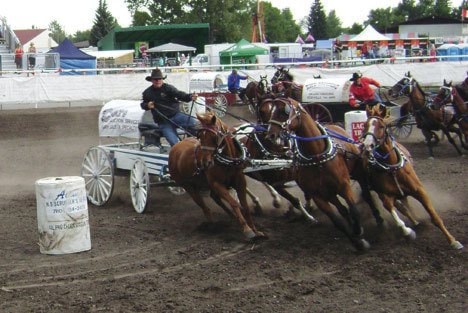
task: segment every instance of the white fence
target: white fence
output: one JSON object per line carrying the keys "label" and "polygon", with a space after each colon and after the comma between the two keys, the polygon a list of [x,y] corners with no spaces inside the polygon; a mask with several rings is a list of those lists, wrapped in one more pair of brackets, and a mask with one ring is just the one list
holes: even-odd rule
{"label": "white fence", "polygon": [[[114,99],[139,100],[144,89],[151,84],[144,78],[149,75],[150,68],[132,69],[132,74],[121,69],[114,69],[114,73],[118,70],[123,74],[113,75],[64,75],[44,73],[35,73],[28,76],[22,75],[6,77],[0,77],[0,109],[16,109],[36,107],[64,106],[80,106],[92,104],[101,104]],[[341,77],[351,77],[353,72],[360,71],[363,75],[375,78],[384,86],[393,86],[406,72],[410,71],[413,77],[424,86],[441,86],[444,79],[459,83],[466,78],[468,67],[468,61],[455,61],[453,62],[419,62],[399,64],[379,64],[351,67],[336,68],[306,67],[291,68],[290,72],[298,83],[304,83],[306,79],[315,77],[319,75],[324,78]],[[194,72],[167,72],[166,82],[188,92],[190,79]],[[265,68],[238,71],[247,73],[255,79],[259,79],[260,75],[266,75],[270,80],[276,69],[271,66],[256,65]],[[226,71],[221,73],[227,76],[230,71]],[[174,70],[168,68],[167,71]]]}

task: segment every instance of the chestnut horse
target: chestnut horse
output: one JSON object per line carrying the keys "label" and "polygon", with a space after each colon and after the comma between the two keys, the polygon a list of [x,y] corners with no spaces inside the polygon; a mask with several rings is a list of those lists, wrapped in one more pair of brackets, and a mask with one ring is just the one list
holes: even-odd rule
{"label": "chestnut horse", "polygon": [[388,210],[398,226],[400,227],[404,235],[412,239],[416,237],[415,232],[404,223],[399,217],[395,209],[395,204],[397,199],[402,200],[407,205],[406,197],[411,196],[420,202],[430,216],[432,221],[444,234],[452,247],[456,249],[460,249],[464,247],[449,233],[440,217],[434,208],[427,193],[415,172],[413,167],[400,147],[389,134],[387,126],[381,117],[371,116],[366,122],[363,135],[363,143],[365,148],[364,155],[364,162],[368,171],[369,183],[372,189],[376,191],[384,206]]}
{"label": "chestnut horse", "polygon": [[[266,138],[267,123],[270,120],[273,102],[272,97],[262,99],[256,111],[258,125],[253,126],[249,124],[244,125],[239,129],[238,133],[243,135],[240,140],[246,146],[250,159],[278,160],[291,159],[290,151],[288,146],[280,145],[274,143]],[[295,181],[297,172],[295,168],[289,167],[283,167],[254,171],[246,173],[246,175],[264,184],[274,198],[274,206],[279,208],[280,200],[278,194],[285,198],[291,204],[286,215],[294,215],[293,207],[298,210],[314,224],[318,221],[305,209],[311,207],[310,203],[310,199],[306,199],[307,203],[305,208],[300,200],[287,190],[287,182]],[[256,212],[260,214],[262,210],[258,199],[257,201],[252,197],[253,200],[256,205]]]}
{"label": "chestnut horse", "polygon": [[[296,182],[303,192],[306,199],[312,198],[320,210],[330,218],[336,227],[344,233],[358,250],[364,250],[370,247],[367,241],[362,238],[362,229],[359,214],[351,185],[350,168],[357,167],[361,164],[359,147],[345,140],[349,138],[343,129],[334,125],[329,125],[328,133],[323,126],[314,121],[300,103],[290,98],[274,98],[268,132],[268,138],[273,141],[279,143],[282,135],[288,136],[292,141],[292,149],[295,156],[295,165],[297,169],[297,175]],[[339,135],[341,139],[336,140],[329,135],[330,130]],[[337,196],[341,196],[346,201],[348,208],[341,203]],[[340,214],[337,214],[331,203],[335,206]]]}
{"label": "chestnut horse", "polygon": [[[246,197],[246,180],[243,172],[246,160],[246,154],[244,148],[233,136],[229,127],[211,112],[196,115],[201,125],[196,138],[187,138],[173,146],[170,151],[168,165],[171,178],[188,192],[193,199],[202,209],[209,223],[213,221],[210,209],[206,205],[201,195],[202,191],[209,189],[213,200],[230,216],[234,215],[241,227],[243,233],[247,238],[264,237],[264,234],[256,229],[251,216]],[[229,191],[230,187],[235,190],[240,203],[232,197]],[[226,201],[232,209],[232,213],[222,201]]]}
{"label": "chestnut horse", "polygon": [[409,97],[409,101],[405,104],[407,111],[413,114],[415,118],[417,126],[423,133],[430,158],[434,158],[433,149],[433,145],[435,145],[433,138],[438,138],[434,131],[441,130],[447,137],[449,142],[453,145],[460,156],[462,155],[462,152],[450,134],[450,132],[457,134],[461,140],[462,134],[459,127],[455,126],[458,123],[454,115],[449,121],[447,121],[445,112],[443,109],[431,107],[432,99],[428,99],[428,98],[417,81],[408,73],[389,90],[389,95],[395,97],[404,95]]}
{"label": "chestnut horse", "polygon": [[259,82],[253,81],[249,82],[246,87],[245,94],[245,95],[248,100],[249,109],[253,114],[255,111],[255,109],[258,104],[258,102],[262,98],[267,94],[270,93],[270,89],[268,85],[267,76],[261,76],[260,74],[260,80]]}
{"label": "chestnut horse", "polygon": [[467,145],[468,135],[468,105],[465,101],[460,93],[460,89],[456,86],[452,86],[452,82],[447,82],[444,78],[444,82],[442,87],[440,87],[438,94],[434,98],[433,103],[434,107],[437,107],[445,112],[446,120],[451,119],[446,117],[450,117],[454,116],[456,123],[459,127],[463,135],[460,138],[460,142],[464,149],[468,149],[468,143]]}

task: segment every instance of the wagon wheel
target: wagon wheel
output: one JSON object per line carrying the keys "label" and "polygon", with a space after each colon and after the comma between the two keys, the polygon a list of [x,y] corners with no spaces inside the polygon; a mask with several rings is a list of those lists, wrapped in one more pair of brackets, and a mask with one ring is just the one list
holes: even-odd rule
{"label": "wagon wheel", "polygon": [[85,181],[85,186],[88,200],[93,204],[97,206],[102,206],[108,202],[112,194],[114,186],[114,172],[113,163],[108,153],[103,148],[97,147],[92,147],[87,152],[82,163],[81,174]]}
{"label": "wagon wheel", "polygon": [[409,137],[412,131],[413,125],[412,126],[413,121],[411,116],[404,116],[388,124],[391,134],[397,139],[404,139]]}
{"label": "wagon wheel", "polygon": [[134,164],[132,169],[130,173],[130,192],[132,203],[134,208],[137,213],[143,213],[147,206],[150,193],[150,180],[148,170],[146,165],[144,161],[140,159],[137,159]]}
{"label": "wagon wheel", "polygon": [[314,120],[322,124],[328,124],[333,122],[332,116],[330,112],[324,105],[317,103],[310,103],[304,105],[305,110],[309,113]]}
{"label": "wagon wheel", "polygon": [[186,114],[190,114],[190,113],[192,109],[192,103],[182,102],[182,107],[181,105],[182,112]]}
{"label": "wagon wheel", "polygon": [[219,94],[214,100],[214,105],[215,109],[214,112],[216,116],[220,117],[224,117],[226,113],[228,106],[228,101],[225,95]]}

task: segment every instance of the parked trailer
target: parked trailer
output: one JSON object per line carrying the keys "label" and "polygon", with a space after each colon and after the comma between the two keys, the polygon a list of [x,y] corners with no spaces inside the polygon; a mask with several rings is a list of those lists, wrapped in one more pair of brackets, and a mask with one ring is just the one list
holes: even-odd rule
{"label": "parked trailer", "polygon": [[[114,100],[105,104],[99,113],[99,133],[100,141],[111,140],[115,142],[108,144],[101,143],[97,146],[91,147],[85,154],[81,169],[81,175],[85,180],[88,201],[97,206],[104,206],[110,199],[113,193],[115,176],[128,176],[130,181],[129,185],[132,204],[136,212],[143,213],[148,205],[151,187],[167,187],[175,196],[186,192],[171,179],[168,170],[168,158],[170,146],[162,140],[159,128],[153,121],[150,112],[141,110],[139,101],[119,100]],[[247,172],[276,168],[283,168],[291,165],[292,160],[262,160],[250,159],[245,170]],[[201,99],[194,104],[200,108],[191,110],[200,112],[204,105]],[[186,136],[185,131],[180,131],[178,135],[182,138]]]}

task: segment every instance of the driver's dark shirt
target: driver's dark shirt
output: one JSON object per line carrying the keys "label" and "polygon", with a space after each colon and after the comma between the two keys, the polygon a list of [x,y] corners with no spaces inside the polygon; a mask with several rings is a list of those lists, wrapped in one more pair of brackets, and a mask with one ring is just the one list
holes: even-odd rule
{"label": "driver's dark shirt", "polygon": [[156,88],[152,85],[147,88],[143,93],[141,105],[141,109],[148,110],[148,102],[153,101],[155,104],[155,110],[151,110],[153,115],[153,117],[156,122],[160,121],[164,119],[158,112],[167,117],[170,118],[179,112],[180,112],[179,103],[180,101],[189,102],[191,101],[191,95],[182,91],[180,91],[172,85],[164,83],[160,88]]}

